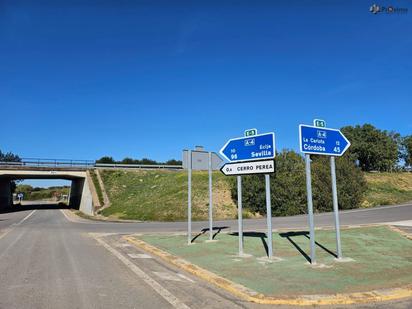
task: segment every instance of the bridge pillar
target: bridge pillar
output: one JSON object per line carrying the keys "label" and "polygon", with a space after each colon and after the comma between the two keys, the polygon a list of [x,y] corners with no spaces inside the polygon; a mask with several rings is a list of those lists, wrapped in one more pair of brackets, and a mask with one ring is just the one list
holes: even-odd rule
{"label": "bridge pillar", "polygon": [[11,185],[11,181],[8,179],[0,179],[0,210],[2,210],[11,207],[13,202],[12,199]]}
{"label": "bridge pillar", "polygon": [[93,207],[92,196],[87,179],[88,178],[78,178],[72,180],[70,195],[70,207],[78,209],[84,213],[90,215],[94,215]]}
{"label": "bridge pillar", "polygon": [[79,209],[81,201],[83,188],[84,186],[84,178],[80,178],[78,179],[73,179],[71,184],[70,199],[70,207],[77,209]]}

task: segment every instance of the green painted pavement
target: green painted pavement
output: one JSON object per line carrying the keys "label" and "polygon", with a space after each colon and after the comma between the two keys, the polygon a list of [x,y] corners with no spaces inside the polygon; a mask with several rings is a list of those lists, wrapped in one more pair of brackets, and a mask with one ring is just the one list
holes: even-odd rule
{"label": "green painted pavement", "polygon": [[186,236],[172,236],[146,235],[139,237],[146,242],[191,262],[228,279],[266,295],[281,296],[311,294],[323,294],[346,293],[402,286],[412,283],[412,241],[386,227],[374,227],[343,229],[341,235],[342,239],[343,255],[355,260],[351,262],[338,262],[334,261],[335,239],[335,231],[316,231],[317,251],[317,261],[320,267],[313,267],[308,264],[309,242],[308,233],[303,231],[277,233],[273,233],[274,254],[280,261],[269,263],[261,258],[266,256],[265,246],[266,238],[265,233],[244,233],[244,252],[253,256],[249,258],[241,258],[237,257],[238,249],[238,240],[237,235],[220,233],[215,236],[218,242],[206,243],[207,233],[200,235],[195,241],[195,245],[187,246],[186,241]]}

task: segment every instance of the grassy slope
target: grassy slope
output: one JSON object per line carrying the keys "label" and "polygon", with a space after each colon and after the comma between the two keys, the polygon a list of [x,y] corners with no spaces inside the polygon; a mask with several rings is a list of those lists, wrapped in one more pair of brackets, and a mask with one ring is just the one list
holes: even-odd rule
{"label": "grassy slope", "polygon": [[368,184],[368,189],[365,196],[365,200],[362,205],[362,207],[371,207],[379,205],[387,205],[403,203],[412,201],[412,173],[364,173]]}
{"label": "grassy slope", "polygon": [[[102,211],[102,215],[125,219],[172,221],[185,220],[187,212],[187,173],[182,171],[167,171],[163,170],[145,171],[115,171],[103,170],[101,174],[112,206]],[[378,205],[384,205],[397,204],[412,201],[412,173],[365,173],[369,188],[366,193],[362,207],[370,207]],[[231,198],[229,187],[229,177],[224,176],[219,172],[214,172],[213,176],[214,210],[214,219],[236,218],[236,207]],[[193,172],[192,202],[193,206],[192,214],[194,220],[207,220],[208,206],[208,172]],[[244,217],[251,217],[251,213],[245,213]]]}
{"label": "grassy slope", "polygon": [[104,206],[104,200],[102,190],[100,186],[99,182],[97,178],[96,172],[94,170],[90,170],[90,174],[96,191],[96,193],[98,197],[100,205]]}
{"label": "grassy slope", "polygon": [[[187,173],[182,171],[161,171],[157,170],[149,171],[110,171],[104,170],[101,173],[111,204],[109,208],[103,210],[102,214],[106,216],[112,216],[124,219],[153,220],[170,221],[185,220],[187,212]],[[219,172],[215,172],[213,181],[214,219],[234,218],[236,215],[236,208],[231,198],[230,193],[228,180]],[[193,172],[192,185],[193,183],[192,196],[192,215],[194,220],[202,220],[207,219],[208,207],[208,176],[207,172]]]}

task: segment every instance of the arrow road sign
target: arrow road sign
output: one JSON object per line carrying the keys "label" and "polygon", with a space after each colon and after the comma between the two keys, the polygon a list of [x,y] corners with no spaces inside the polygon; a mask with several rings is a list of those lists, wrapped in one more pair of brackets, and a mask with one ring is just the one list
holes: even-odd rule
{"label": "arrow road sign", "polygon": [[241,175],[254,174],[266,174],[275,172],[274,167],[274,160],[264,160],[262,161],[254,161],[234,163],[227,163],[220,169],[223,174],[227,176]]}
{"label": "arrow road sign", "polygon": [[328,128],[318,127],[300,124],[299,127],[300,151],[306,154],[331,155],[329,156],[342,156],[347,149],[349,148],[350,144],[349,140],[342,134],[340,130]]}
{"label": "arrow road sign", "polygon": [[[208,163],[209,157],[209,152],[205,151],[191,150],[192,156],[192,162],[191,160],[193,170],[208,170],[209,166]],[[212,152],[212,170],[219,170],[221,165],[223,161],[219,156],[219,155],[214,152]],[[183,150],[183,156],[182,161],[183,169],[188,169],[188,150]]]}
{"label": "arrow road sign", "polygon": [[231,139],[224,145],[220,151],[220,154],[230,162],[250,161],[254,160],[271,159],[275,158],[275,137],[273,132],[268,133],[245,137]]}

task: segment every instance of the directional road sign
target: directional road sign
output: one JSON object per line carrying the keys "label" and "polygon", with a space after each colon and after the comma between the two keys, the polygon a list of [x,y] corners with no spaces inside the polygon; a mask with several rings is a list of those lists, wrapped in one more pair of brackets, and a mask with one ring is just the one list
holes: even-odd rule
{"label": "directional road sign", "polygon": [[220,151],[220,154],[230,162],[236,162],[257,160],[268,159],[273,159],[275,156],[275,137],[273,132],[268,133],[245,137],[231,139],[224,145]]}
{"label": "directional road sign", "polygon": [[243,175],[252,174],[267,174],[275,172],[274,167],[274,160],[264,160],[262,161],[254,161],[234,163],[227,163],[220,169],[223,174],[227,176]]}
{"label": "directional road sign", "polygon": [[[209,166],[208,165],[209,156],[209,152],[206,151],[192,150],[192,169],[195,170],[208,170]],[[223,161],[219,156],[219,155],[214,152],[211,153],[212,166],[212,170],[219,170],[221,165]],[[182,161],[183,169],[188,169],[188,150],[183,150],[183,156]]]}
{"label": "directional road sign", "polygon": [[329,155],[332,156],[342,156],[347,149],[349,148],[350,144],[349,140],[342,134],[340,130],[328,128],[318,127],[300,124],[299,127],[300,151],[307,154]]}

